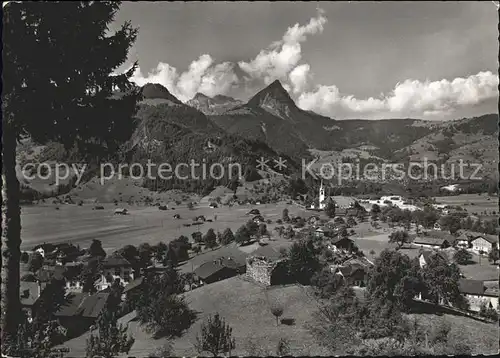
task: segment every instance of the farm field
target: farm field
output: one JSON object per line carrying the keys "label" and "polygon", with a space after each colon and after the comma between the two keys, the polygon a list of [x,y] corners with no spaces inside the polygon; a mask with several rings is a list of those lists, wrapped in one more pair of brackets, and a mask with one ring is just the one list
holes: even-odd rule
{"label": "farm field", "polygon": [[[282,337],[289,339],[292,355],[324,355],[328,353],[318,346],[306,327],[312,318],[312,313],[317,310],[316,302],[305,292],[306,288],[295,286],[277,286],[267,290],[240,277],[232,278],[201,287],[185,294],[186,299],[192,309],[198,313],[197,320],[184,335],[174,341],[173,356],[194,356],[198,354],[194,346],[201,325],[208,315],[218,312],[233,329],[233,336],[236,342],[236,347],[231,355],[263,356],[274,355],[278,341]],[[134,312],[128,315],[121,318],[121,322],[128,325],[128,330],[136,340],[127,356],[145,357],[166,342],[164,338],[156,340],[146,333],[134,319]],[[79,357],[85,354],[85,342],[89,333],[67,342],[62,346],[70,348],[69,357]],[[270,313],[269,302],[276,301],[283,305],[284,311],[282,318],[295,320],[293,324],[289,325],[281,324],[277,326],[274,316]]]}
{"label": "farm field", "polygon": [[[281,217],[284,208],[288,208],[290,215],[299,215],[303,217],[310,217],[312,213],[293,205],[279,204],[273,204],[234,206],[230,208],[226,206],[213,209],[206,206],[197,206],[192,210],[188,209],[185,204],[172,210],[161,211],[156,207],[152,206],[144,207],[125,204],[118,206],[129,210],[130,215],[114,215],[114,210],[118,207],[113,204],[103,204],[104,210],[92,210],[94,205],[86,203],[82,206],[72,205],[58,205],[59,210],[55,210],[55,204],[23,206],[21,211],[22,229],[22,250],[31,250],[35,245],[43,243],[53,243],[70,242],[87,248],[93,239],[101,239],[104,250],[113,251],[128,244],[137,245],[146,242],[152,245],[161,241],[168,242],[183,235],[190,238],[192,233],[200,231],[204,234],[210,227],[217,231],[222,231],[229,227],[234,232],[253,216],[246,214],[253,208],[257,208],[266,220],[270,219],[274,222]],[[184,224],[191,224],[196,216],[201,216],[214,220],[198,226],[185,227]],[[180,214],[180,219],[173,219],[174,214]],[[275,225],[268,225],[271,232]]]}
{"label": "farm field", "polygon": [[[459,194],[461,195],[451,196],[434,197],[434,198],[438,204],[443,204],[456,206],[460,206],[464,209],[466,209],[469,214],[476,213],[481,218],[490,218],[497,217],[499,201],[497,196],[489,196],[486,194],[481,195],[475,194]],[[488,214],[483,214],[485,210]],[[492,214],[493,211],[497,214]]]}

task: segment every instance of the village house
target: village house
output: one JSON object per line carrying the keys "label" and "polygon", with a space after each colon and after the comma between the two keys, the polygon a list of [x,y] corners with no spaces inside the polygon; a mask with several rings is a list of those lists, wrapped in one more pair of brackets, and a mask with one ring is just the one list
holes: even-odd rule
{"label": "village house", "polygon": [[331,272],[337,275],[341,276],[345,283],[349,286],[361,287],[365,287],[367,282],[369,271],[373,266],[372,262],[365,258],[354,257],[345,261],[340,265],[331,265],[330,268]]}
{"label": "village house", "polygon": [[125,208],[117,208],[114,210],[114,214],[117,215],[126,215],[128,214],[128,210]]}
{"label": "village house", "polygon": [[42,284],[42,288],[43,290],[44,286],[52,280],[63,280],[66,278],[64,277],[65,267],[63,266],[57,265],[45,265],[45,264],[37,271],[36,276],[41,284]]}
{"label": "village house", "polygon": [[498,236],[478,233],[470,232],[469,246],[473,252],[479,253],[484,252],[482,253],[488,254],[495,246],[498,250]]}
{"label": "village house", "polygon": [[45,249],[42,247],[39,247],[33,251],[36,252],[40,254],[44,259],[45,257]]}
{"label": "village house", "polygon": [[127,295],[141,290],[143,286],[144,281],[144,277],[141,276],[133,280],[127,285],[124,288],[122,294],[122,300],[126,300],[125,299]]}
{"label": "village house", "polygon": [[252,221],[258,224],[263,223],[265,223],[265,220],[263,216],[261,215],[257,215],[252,218]]}
{"label": "village house", "polygon": [[460,279],[459,284],[460,293],[464,294],[468,301],[470,306],[469,309],[475,312],[479,312],[482,304],[486,304],[487,308],[492,308],[498,311],[499,295],[498,282],[495,282],[495,284],[489,287],[485,286],[485,282],[483,281],[466,279]]}
{"label": "village house", "polygon": [[117,278],[123,286],[125,286],[134,279],[134,274],[133,269],[131,263],[119,254],[116,253],[112,255],[105,258],[102,263],[102,271],[100,279],[96,282],[96,286],[99,291],[104,290],[112,285]]}
{"label": "village house", "polygon": [[433,230],[439,231],[443,230],[442,229],[441,225],[437,222],[436,222],[433,227]]}
{"label": "village house", "polygon": [[329,248],[335,252],[340,251],[352,251],[355,246],[355,244],[353,240],[347,237],[338,236],[334,238],[330,239],[331,245],[328,245]]}
{"label": "village house", "polygon": [[330,229],[326,227],[320,227],[315,230],[315,236],[319,238],[328,237],[332,237],[333,235],[333,230]]}
{"label": "village house", "polygon": [[109,293],[104,293],[100,292],[92,295],[85,293],[71,293],[67,296],[68,302],[67,304],[63,305],[55,315],[60,325],[66,330],[66,334],[68,338],[75,337],[88,330],[91,325],[93,325],[99,315],[103,310],[109,298]]}
{"label": "village house", "polygon": [[201,265],[194,270],[195,276],[199,279],[202,284],[208,284],[229,278],[244,273],[246,268],[245,264],[238,259],[230,257],[222,257],[216,259],[212,261],[206,262]]}
{"label": "village house", "polygon": [[84,264],[81,262],[68,262],[63,265],[65,270],[63,274],[65,280],[65,284],[66,292],[81,293],[83,289],[83,283],[80,279],[80,275],[83,269]]}
{"label": "village house", "polygon": [[66,293],[67,292],[76,293],[80,293],[83,291],[83,287],[84,285],[82,281],[77,278],[73,278],[75,279],[66,279],[65,284]]}
{"label": "village house", "polygon": [[421,269],[422,268],[427,265],[431,256],[434,255],[439,255],[443,260],[448,261],[447,257],[443,252],[426,250],[422,252],[421,252],[418,258]]}
{"label": "village house", "polygon": [[350,216],[355,217],[359,214],[359,210],[361,209],[355,208],[343,208],[335,211],[335,216],[337,217],[342,216],[346,217]]}
{"label": "village house", "polygon": [[413,244],[419,246],[423,248],[429,248],[442,249],[447,248],[454,245],[455,237],[443,231],[430,231],[426,233],[426,236],[418,236],[413,240]]}
{"label": "village house", "polygon": [[260,215],[260,211],[257,209],[253,209],[251,210],[246,214],[249,215]]}
{"label": "village house", "polygon": [[468,230],[459,230],[458,232],[459,236],[456,240],[456,246],[466,248],[476,253],[483,252],[487,254],[496,246],[498,249],[498,236],[485,234]]}
{"label": "village house", "polygon": [[461,248],[468,249],[469,247],[469,242],[470,240],[468,236],[464,233],[463,233],[455,239],[455,244],[457,248]]}

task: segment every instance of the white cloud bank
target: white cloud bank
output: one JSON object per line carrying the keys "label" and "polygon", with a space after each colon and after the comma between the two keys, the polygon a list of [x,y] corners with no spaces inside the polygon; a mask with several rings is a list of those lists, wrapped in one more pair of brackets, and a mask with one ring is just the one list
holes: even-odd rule
{"label": "white cloud bank", "polygon": [[[204,54],[191,63],[187,71],[181,73],[174,67],[166,63],[160,62],[155,69],[144,75],[138,66],[131,80],[141,86],[147,83],[158,83],[163,85],[175,96],[184,102],[190,99],[198,92],[211,96],[219,94],[228,94],[234,86],[242,85],[254,91],[260,88],[249,85],[252,81],[262,82],[266,85],[277,79],[281,80],[287,89],[298,94],[304,90],[308,82],[310,66],[306,64],[297,66],[301,59],[301,47],[300,43],[306,41],[308,35],[313,35],[322,32],[327,21],[323,10],[319,9],[316,17],[310,19],[309,23],[303,26],[297,24],[288,28],[281,40],[273,43],[266,49],[262,50],[254,59],[248,62],[240,61],[236,64],[228,62],[215,64],[213,58],[208,54]],[[244,74],[243,78],[238,78],[235,71],[235,66],[239,66],[239,68]]]}
{"label": "white cloud bank", "polygon": [[179,74],[176,68],[166,63],[160,62],[155,69],[144,76],[138,67],[132,77],[133,82],[140,86],[149,83],[157,83],[161,84],[165,87],[175,96],[179,99],[184,102],[192,98],[198,91],[209,96],[214,96],[218,94],[227,94],[233,86],[238,84],[239,80],[234,71],[234,64],[227,62],[215,64],[213,59],[209,54],[204,54],[191,63],[188,70]]}
{"label": "white cloud bank", "polygon": [[[184,102],[191,99],[198,91],[212,97],[218,94],[229,95],[236,86],[252,95],[266,85],[277,79],[281,81],[285,89],[293,95],[299,107],[335,118],[391,118],[402,116],[430,117],[453,113],[457,109],[473,106],[498,97],[498,75],[489,72],[482,72],[468,77],[449,80],[432,81],[406,80],[396,85],[392,92],[378,98],[358,99],[351,95],[344,94],[334,85],[319,85],[312,89],[312,76],[311,65],[304,63],[300,64],[302,57],[301,43],[305,42],[309,36],[322,33],[327,20],[323,10],[318,9],[318,13],[304,25],[295,24],[287,29],[281,40],[275,42],[259,52],[256,57],[248,61],[215,63],[214,59],[208,54],[204,54],[190,64],[188,69],[181,73],[174,67],[166,63],[160,62],[155,69],[145,75],[137,68],[132,78],[135,83],[141,86],[149,82],[162,84],[175,96]],[[237,65],[240,71],[235,71]]]}
{"label": "white cloud bank", "polygon": [[434,116],[442,114],[448,114],[462,107],[473,106],[498,97],[498,88],[499,80],[498,75],[488,71],[472,75],[466,78],[456,78],[451,81],[445,79],[438,81],[428,81],[408,80],[397,84],[391,93],[380,98],[358,99],[350,95],[341,95],[337,87],[320,85],[314,91],[302,93],[297,100],[298,106],[303,109],[315,111],[322,114],[333,116],[339,112],[357,115],[362,114],[379,118],[381,114],[385,117],[392,117],[396,114],[413,114],[418,113],[424,116]]}
{"label": "white cloud bank", "polygon": [[307,64],[297,66],[300,61],[302,56],[300,43],[307,41],[307,35],[312,35],[322,33],[327,20],[322,9],[318,9],[318,13],[316,17],[311,19],[307,25],[301,26],[297,23],[293,27],[289,27],[281,40],[273,43],[267,49],[261,50],[259,54],[252,60],[248,62],[242,61],[238,62],[239,67],[248,75],[250,79],[262,79],[266,85],[277,79],[286,82],[290,73],[290,83],[293,87],[294,92],[299,92],[305,87],[310,66]]}

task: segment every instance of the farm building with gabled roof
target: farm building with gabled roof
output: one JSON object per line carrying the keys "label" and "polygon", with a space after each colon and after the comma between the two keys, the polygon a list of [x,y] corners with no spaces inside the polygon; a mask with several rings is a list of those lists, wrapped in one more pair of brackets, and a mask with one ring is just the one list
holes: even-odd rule
{"label": "farm building with gabled roof", "polygon": [[60,308],[55,314],[55,315],[58,320],[60,325],[66,329],[68,337],[74,337],[86,331],[95,321],[99,315],[104,309],[110,295],[106,293],[99,292],[91,295],[87,293],[72,293],[67,296],[67,303]]}

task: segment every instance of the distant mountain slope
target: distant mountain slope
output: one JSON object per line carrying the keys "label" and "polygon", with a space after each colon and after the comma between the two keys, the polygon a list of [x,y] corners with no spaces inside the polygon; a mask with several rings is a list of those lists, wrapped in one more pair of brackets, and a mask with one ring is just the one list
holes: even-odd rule
{"label": "distant mountain slope", "polygon": [[[262,142],[227,133],[201,112],[193,107],[177,102],[175,97],[167,102],[156,104],[149,102],[141,104],[137,116],[140,120],[136,130],[126,147],[128,161],[137,162],[143,162],[149,159],[154,163],[169,163],[173,168],[180,163],[190,164],[192,160],[199,165],[194,176],[200,177],[201,165],[205,164],[207,168],[216,163],[226,164],[231,163],[239,163],[242,168],[242,174],[249,175],[249,171],[255,171],[255,167],[260,156],[277,158],[279,154]],[[164,189],[181,188],[187,190],[202,186],[203,190],[210,189],[211,185],[228,185],[228,180],[227,176],[220,180],[197,179],[165,181],[159,185]],[[179,171],[184,176],[193,177],[190,167],[185,167]],[[289,170],[293,170],[293,164],[290,160],[290,166]],[[149,100],[155,100],[155,96],[150,96]],[[162,96],[166,95],[164,90],[160,92]]]}
{"label": "distant mountain slope", "polygon": [[254,138],[265,142],[274,149],[292,156],[307,156],[307,148],[313,147],[324,148],[328,147],[330,135],[322,126],[334,125],[335,121],[329,118],[299,109],[279,81],[275,81],[267,87],[260,91],[245,104],[230,110],[218,116],[209,116],[216,124],[230,133],[238,134],[247,138]]}
{"label": "distant mountain slope", "polygon": [[[143,97],[137,114],[138,126],[115,160],[145,162],[148,158],[157,163],[166,162],[174,166],[179,163],[188,163],[192,160],[206,163],[207,167],[214,163],[240,163],[244,168],[244,176],[258,181],[259,175],[256,169],[257,159],[263,157],[271,160],[280,156],[287,160],[287,169],[277,174],[287,176],[300,171],[301,160],[318,159],[318,164],[346,159],[350,161],[358,159],[365,163],[369,161],[382,162],[398,162],[419,161],[425,158],[429,160],[447,164],[455,163],[461,160],[481,164],[488,176],[498,175],[498,114],[493,114],[445,122],[410,119],[368,120],[335,120],[298,107],[278,80],[260,91],[246,103],[224,96],[209,97],[198,93],[187,105],[183,103],[160,84],[146,84],[143,88]],[[40,146],[28,140],[18,146],[18,160],[20,164],[27,162],[81,162],[81,155],[76,147],[67,152],[59,143],[50,143]],[[201,194],[200,190],[209,190],[213,185],[228,185],[227,177],[220,180],[207,181],[203,179],[172,182],[155,185],[156,189],[180,189]],[[46,182],[28,181],[20,176],[22,188],[36,193],[49,192],[67,192],[72,184],[68,182],[59,188],[54,187],[53,178],[49,178]]]}
{"label": "distant mountain slope", "polygon": [[498,114],[489,114],[478,117],[461,119],[453,121],[439,122],[439,124],[432,127],[432,132],[396,152],[396,156],[402,158],[407,157],[413,161],[419,161],[424,159],[441,161],[448,166],[452,163],[458,163],[462,161],[465,163],[477,163],[482,165],[482,170],[483,174],[488,176],[497,175],[499,158],[498,147]]}
{"label": "distant mountain slope", "polygon": [[213,97],[210,97],[200,93],[197,93],[192,99],[187,102],[188,105],[195,108],[203,113],[207,115],[217,115],[229,110],[237,106],[242,104],[243,102],[237,99],[230,97],[221,95],[217,95]]}
{"label": "distant mountain slope", "polygon": [[148,83],[142,87],[143,100],[147,103],[152,100],[156,100],[156,103],[161,103],[161,100],[169,101],[167,103],[181,104],[183,103],[174,96],[163,86],[159,84]]}

